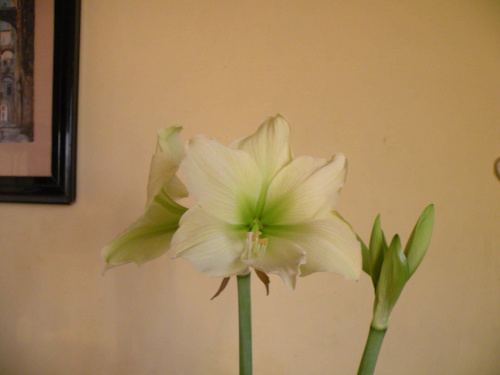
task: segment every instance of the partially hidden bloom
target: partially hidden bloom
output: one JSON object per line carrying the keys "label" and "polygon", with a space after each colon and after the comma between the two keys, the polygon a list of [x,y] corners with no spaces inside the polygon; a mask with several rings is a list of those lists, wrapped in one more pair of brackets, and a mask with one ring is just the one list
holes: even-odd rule
{"label": "partially hidden bloom", "polygon": [[171,243],[175,254],[191,262],[199,271],[210,276],[223,277],[247,273],[251,267],[261,274],[279,274],[290,289],[294,289],[297,276],[305,276],[318,271],[326,271],[340,274],[349,279],[358,279],[361,271],[362,261],[360,244],[348,223],[340,217],[334,209],[346,176],[346,160],[343,154],[336,154],[329,160],[305,156],[294,158],[288,143],[289,127],[285,119],[278,115],[264,122],[255,134],[243,139],[228,147],[202,136],[195,137],[188,142],[183,167],[186,185],[189,192],[198,202],[182,216]]}
{"label": "partially hidden bloom", "polygon": [[181,127],[172,127],[165,130],[159,130],[158,135],[157,150],[152,159],[147,190],[148,195],[146,207],[144,214],[102,250],[102,255],[109,267],[130,262],[140,264],[158,257],[167,251],[170,247],[171,240],[178,227],[179,221],[187,209],[175,201],[188,195],[186,188],[176,175],[178,169],[184,156],[184,152],[180,137]]}

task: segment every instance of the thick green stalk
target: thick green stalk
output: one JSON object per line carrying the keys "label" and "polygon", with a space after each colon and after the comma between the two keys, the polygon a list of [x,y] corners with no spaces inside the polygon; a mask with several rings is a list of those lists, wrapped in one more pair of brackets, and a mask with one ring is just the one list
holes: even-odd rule
{"label": "thick green stalk", "polygon": [[379,330],[375,328],[371,327],[369,333],[363,354],[358,371],[358,375],[370,375],[374,374],[374,372],[378,357],[382,344],[386,331],[387,330]]}
{"label": "thick green stalk", "polygon": [[239,321],[239,347],[240,375],[252,375],[252,343],[251,320],[251,307],[250,284],[250,273],[243,275],[237,275],[238,295]]}

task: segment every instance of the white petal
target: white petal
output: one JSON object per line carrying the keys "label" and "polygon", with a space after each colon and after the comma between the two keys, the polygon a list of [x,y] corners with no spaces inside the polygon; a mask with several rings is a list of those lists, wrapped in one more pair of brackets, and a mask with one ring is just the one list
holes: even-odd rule
{"label": "white petal", "polygon": [[196,206],[188,210],[181,220],[179,229],[176,232],[172,241],[172,248],[176,255],[182,257],[190,262],[201,272],[210,276],[223,277],[232,276],[243,272],[248,268],[245,264],[241,262],[240,257],[243,250],[245,241],[244,230],[239,230],[233,226],[219,219],[210,215],[199,206]]}
{"label": "white petal", "polygon": [[178,199],[187,196],[187,191],[183,184],[175,175],[178,169],[178,165],[176,165],[171,155],[164,153],[158,153],[153,156],[150,168],[149,179],[147,189],[147,202],[146,207],[149,206],[157,194],[162,190],[166,191],[173,199]]}
{"label": "white petal", "polygon": [[116,265],[130,262],[134,262],[140,265],[145,262],[160,256],[170,248],[170,243],[173,235],[178,226],[179,221],[186,209],[172,201],[164,192],[160,192],[148,207],[144,215],[131,225],[102,250],[102,255],[106,262],[112,265]]}
{"label": "white petal", "polygon": [[319,218],[329,214],[338,199],[340,191],[344,184],[346,172],[346,160],[343,154],[337,154],[329,161],[305,156],[297,158],[278,173],[269,187],[261,223],[274,225],[283,224],[295,224]]}
{"label": "white petal", "polygon": [[183,157],[184,152],[180,137],[180,132],[182,128],[178,127],[171,127],[167,129],[158,131],[157,150],[151,162],[147,192],[148,197],[147,202],[147,207],[151,203],[155,196],[163,189],[174,199],[178,199],[187,196],[187,190],[180,180],[175,175],[177,170]]}
{"label": "white petal", "polygon": [[256,133],[237,142],[234,146],[249,153],[255,160],[262,174],[264,185],[267,185],[272,178],[286,165],[292,161],[292,155],[288,141],[290,129],[288,123],[282,116],[278,114],[274,117],[270,117],[264,122],[260,126]]}
{"label": "white petal", "polygon": [[176,176],[178,175],[175,175],[167,181],[164,185],[163,187],[165,191],[172,199],[177,200],[184,198],[188,196],[188,192],[186,187],[182,181]]}
{"label": "white petal", "polygon": [[268,274],[277,274],[281,276],[285,284],[289,289],[294,290],[297,276],[300,274],[300,266],[305,263],[306,259],[305,253],[301,247],[288,239],[272,236],[267,236],[267,247],[262,254],[255,253],[246,249],[242,256],[242,261],[249,266]]}
{"label": "white petal", "polygon": [[312,273],[322,271],[335,273],[343,275],[347,279],[358,279],[361,272],[362,263],[361,248],[355,234],[347,222],[340,217],[337,213],[333,212],[327,219],[291,226],[273,227],[267,230],[273,235],[277,235],[284,236],[302,247],[307,255],[306,263],[300,267],[301,276],[306,276]]}
{"label": "white petal", "polygon": [[251,224],[260,191],[262,179],[258,168],[254,160],[246,152],[224,146],[215,141],[199,136],[190,140],[186,148],[187,154],[184,164],[184,174],[187,186],[190,193],[208,213],[231,224]]}
{"label": "white petal", "polygon": [[180,136],[180,133],[183,127],[176,127],[174,126],[169,128],[158,131],[157,146],[157,153],[166,153],[171,155],[174,161],[179,166],[184,155],[184,150]]}

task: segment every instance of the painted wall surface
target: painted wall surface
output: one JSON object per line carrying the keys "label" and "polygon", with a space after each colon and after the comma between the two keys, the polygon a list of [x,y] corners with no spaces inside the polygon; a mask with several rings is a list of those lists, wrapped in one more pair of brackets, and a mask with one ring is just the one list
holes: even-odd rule
{"label": "painted wall surface", "polygon": [[[77,202],[70,206],[0,204],[0,374],[104,374],[230,375],[237,373],[237,311],[234,279],[222,295],[210,302],[221,281],[199,274],[188,262],[166,255],[139,268],[132,264],[112,269],[104,276],[100,248],[141,214],[146,200],[146,181],[158,129],[176,124],[184,127],[183,140],[201,132],[226,144],[253,131],[268,115],[283,114],[292,125],[291,143],[295,154],[329,158],[335,152],[344,152],[349,160],[349,175],[337,209],[366,241],[378,212],[388,237],[398,232],[405,242],[420,212],[429,202],[436,205],[435,234],[426,258],[405,289],[393,313],[378,365],[378,374],[500,374],[500,181],[493,175],[493,163],[500,155],[500,3],[492,0],[456,1],[266,1],[82,0],[82,20]],[[278,277],[271,276],[271,294],[266,298],[263,286],[253,279],[254,375],[355,374],[370,324],[373,295],[371,283],[366,274],[356,283],[331,274],[316,274],[298,280],[296,291],[289,292]]]}

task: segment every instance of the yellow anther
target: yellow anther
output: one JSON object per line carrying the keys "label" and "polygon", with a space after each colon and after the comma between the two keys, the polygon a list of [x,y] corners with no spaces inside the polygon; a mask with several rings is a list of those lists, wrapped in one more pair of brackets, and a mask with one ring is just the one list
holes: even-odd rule
{"label": "yellow anther", "polygon": [[254,233],[253,234],[252,241],[256,241],[260,238],[258,237],[263,233],[259,231],[258,231]]}

